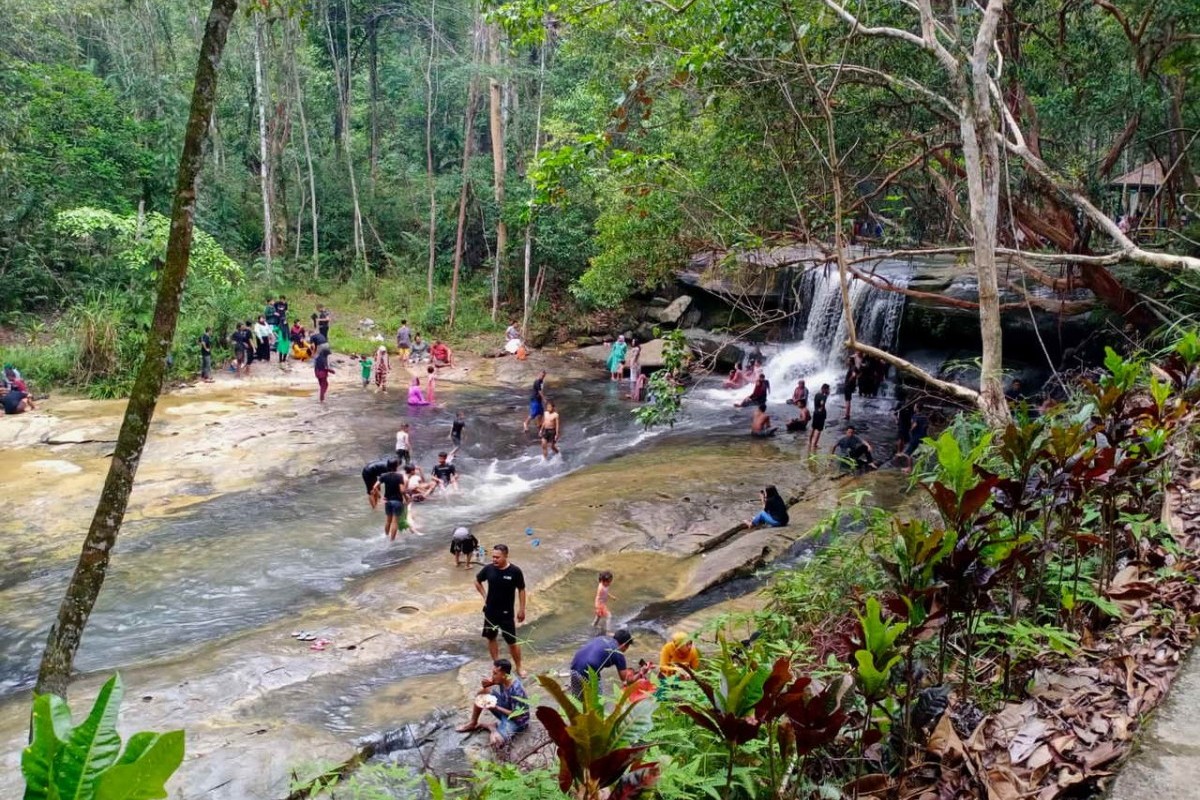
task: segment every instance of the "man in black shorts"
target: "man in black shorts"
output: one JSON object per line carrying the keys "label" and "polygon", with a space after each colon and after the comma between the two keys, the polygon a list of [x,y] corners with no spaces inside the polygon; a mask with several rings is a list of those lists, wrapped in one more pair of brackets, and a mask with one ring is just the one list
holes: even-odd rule
{"label": "man in black shorts", "polygon": [[[503,544],[497,544],[492,551],[492,563],[482,568],[476,575],[475,588],[484,599],[483,613],[484,617],[482,636],[488,640],[488,651],[493,661],[499,658],[498,636],[503,636],[514,664],[518,676],[523,676],[521,668],[521,649],[516,636],[516,623],[523,623],[525,618],[526,600],[525,582],[522,571],[508,561],[509,548]],[[520,599],[514,622],[514,598]]]}
{"label": "man in black shorts", "polygon": [[400,466],[397,458],[388,458],[370,462],[362,469],[362,476],[367,491],[369,504],[372,509],[376,508],[379,500],[379,493],[376,489],[379,478],[386,473],[395,471]]}
{"label": "man in black shorts", "polygon": [[394,541],[399,530],[408,528],[406,503],[404,497],[405,476],[394,468],[380,476],[376,485],[382,490],[384,498],[386,518],[384,531],[390,541]]}
{"label": "man in black shorts", "polygon": [[822,384],[820,391],[813,398],[813,411],[811,421],[811,430],[809,436],[809,449],[814,449],[818,446],[821,434],[825,426],[827,414],[827,403],[830,392],[829,384]]}

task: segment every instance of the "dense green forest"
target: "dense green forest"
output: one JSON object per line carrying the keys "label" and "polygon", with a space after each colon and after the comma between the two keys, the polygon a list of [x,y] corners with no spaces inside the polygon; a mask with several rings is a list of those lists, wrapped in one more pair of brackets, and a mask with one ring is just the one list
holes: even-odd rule
{"label": "dense green forest", "polygon": [[[801,240],[832,244],[836,230],[865,232],[887,244],[971,242],[970,160],[964,152],[954,69],[966,72],[975,11],[937,24],[958,66],[948,71],[940,53],[897,36],[909,9],[869,3],[857,20],[835,3],[718,0],[500,3],[265,0],[240,10],[224,55],[198,199],[197,226],[205,232],[190,278],[182,337],[194,338],[203,319],[223,329],[261,303],[261,293],[289,288],[310,293],[351,292],[432,327],[476,328],[543,309],[608,307],[668,281],[695,251],[740,249]],[[0,41],[0,79],[7,104],[0,118],[0,315],[35,338],[63,311],[74,340],[87,330],[115,341],[108,360],[126,364],[138,346],[103,324],[112,319],[147,320],[206,3],[13,0]],[[1159,179],[1124,226],[1136,242],[1180,255],[1197,250],[1196,159],[1200,9],[1187,0],[1055,3],[1024,0],[1007,4],[997,20],[990,81],[1003,106],[983,109],[997,137],[1019,140],[1052,174],[1001,146],[999,210],[988,245],[1077,254],[1126,250],[1071,199],[1076,190],[1115,222],[1129,199],[1113,179],[1146,163],[1157,163]],[[1171,295],[1195,281],[1182,269],[1111,273],[1108,263],[1030,272],[1057,290],[1065,277],[1091,289],[1116,312],[1152,324],[1137,291]],[[79,353],[63,351],[56,365],[80,377]],[[101,362],[81,371],[87,378],[107,373]]]}

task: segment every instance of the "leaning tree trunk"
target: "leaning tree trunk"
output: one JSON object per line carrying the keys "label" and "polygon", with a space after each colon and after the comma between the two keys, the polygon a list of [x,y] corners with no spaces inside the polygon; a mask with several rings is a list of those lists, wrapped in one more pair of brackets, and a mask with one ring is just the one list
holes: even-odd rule
{"label": "leaning tree trunk", "polygon": [[74,659],[85,627],[105,579],[108,563],[124,517],[150,424],[167,371],[167,359],[174,337],[190,255],[196,198],[196,180],[203,164],[204,143],[215,101],[219,63],[231,21],[237,9],[237,0],[213,0],[200,48],[189,117],[178,171],[165,264],[162,270],[154,316],[141,365],[130,397],[103,490],[74,572],[51,630],[40,665],[35,692],[66,696]]}

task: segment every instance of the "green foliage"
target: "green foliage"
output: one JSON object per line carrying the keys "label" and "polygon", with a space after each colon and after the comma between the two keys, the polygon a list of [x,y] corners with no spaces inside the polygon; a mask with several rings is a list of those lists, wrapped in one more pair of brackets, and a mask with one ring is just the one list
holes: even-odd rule
{"label": "green foliage", "polygon": [[165,785],[182,761],[184,753],[184,736],[182,730],[162,734],[142,732],[131,737],[122,752],[121,739],[116,729],[117,716],[123,690],[119,676],[114,675],[102,688],[87,718],[77,726],[72,724],[70,711],[65,701],[55,695],[40,695],[34,698],[32,717],[33,738],[22,754],[22,772],[26,782],[25,800],[149,800],[168,797]]}
{"label": "green foliage", "polygon": [[[58,214],[55,224],[56,231],[79,242],[81,248],[98,262],[115,264],[119,271],[114,275],[96,274],[98,286],[132,286],[135,291],[147,292],[156,285],[159,265],[165,261],[170,222],[167,217],[153,212],[140,219],[135,215],[119,215],[105,210],[88,207],[78,207]],[[208,286],[223,287],[238,283],[244,278],[240,265],[228,256],[212,236],[199,228],[194,231],[189,262],[189,284],[201,283]]]}
{"label": "green foliage", "polygon": [[636,418],[647,430],[658,425],[673,427],[681,411],[685,390],[679,378],[685,370],[689,351],[685,336],[682,331],[676,329],[665,333],[656,327],[653,334],[663,339],[663,367],[652,374],[647,384],[646,402],[633,411]]}
{"label": "green foliage", "polygon": [[857,666],[856,677],[863,695],[870,703],[881,699],[890,682],[890,673],[893,667],[900,662],[901,657],[895,645],[897,639],[908,627],[908,623],[887,621],[882,614],[882,608],[877,598],[869,597],[866,602],[865,614],[857,614],[861,629],[859,637],[860,647],[852,653]]}
{"label": "green foliage", "polygon": [[649,748],[649,744],[625,744],[635,701],[629,698],[635,686],[626,687],[609,713],[606,709],[596,673],[589,673],[584,683],[582,698],[577,700],[566,693],[555,679],[545,675],[538,675],[539,684],[559,703],[562,713],[549,706],[538,706],[536,715],[557,747],[560,768],[558,778],[560,791],[566,792],[573,787],[579,800],[600,800],[601,791],[632,775],[633,784],[626,780],[626,788],[651,787],[657,776],[656,765],[641,760],[642,754]]}

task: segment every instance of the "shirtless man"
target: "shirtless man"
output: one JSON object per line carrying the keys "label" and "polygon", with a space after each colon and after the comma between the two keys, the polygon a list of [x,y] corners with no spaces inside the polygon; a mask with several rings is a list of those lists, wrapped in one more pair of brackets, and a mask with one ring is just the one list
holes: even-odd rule
{"label": "shirtless man", "polygon": [[767,438],[775,434],[776,428],[771,426],[771,421],[764,404],[757,406],[754,412],[751,425],[751,436],[757,438]]}
{"label": "shirtless man", "polygon": [[560,437],[560,417],[553,402],[547,401],[542,419],[540,430],[541,447],[544,459],[548,460],[550,449],[556,454],[560,453],[557,443]]}

